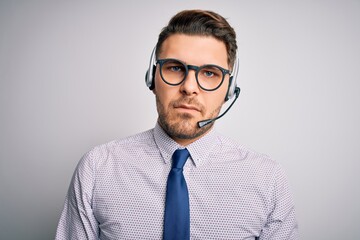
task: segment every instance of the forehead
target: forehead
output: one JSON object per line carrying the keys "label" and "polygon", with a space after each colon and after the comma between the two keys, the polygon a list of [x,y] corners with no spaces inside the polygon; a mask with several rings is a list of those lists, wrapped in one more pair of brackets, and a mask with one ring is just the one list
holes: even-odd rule
{"label": "forehead", "polygon": [[186,63],[191,64],[195,64],[199,65],[206,64],[214,64],[222,66],[227,68],[227,52],[225,43],[211,36],[190,35],[180,34],[173,34],[166,39],[163,43],[159,52],[159,58],[175,58],[181,60]]}

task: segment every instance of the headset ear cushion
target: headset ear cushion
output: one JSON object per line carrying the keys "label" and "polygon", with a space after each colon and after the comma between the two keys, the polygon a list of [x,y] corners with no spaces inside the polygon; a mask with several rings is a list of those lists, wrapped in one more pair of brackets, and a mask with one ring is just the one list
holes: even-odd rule
{"label": "headset ear cushion", "polygon": [[[145,82],[149,89],[152,90],[154,89],[155,85],[154,86],[155,82],[154,84],[155,80],[154,82],[155,76],[156,66],[153,66],[153,67],[146,71],[145,78]],[[148,75],[151,74],[151,76]]]}
{"label": "headset ear cushion", "polygon": [[151,54],[149,66],[148,70],[146,71],[145,78],[145,82],[147,87],[151,90],[153,90],[155,86],[154,83],[155,85],[154,81],[156,68],[156,61],[155,57],[156,51],[156,47],[154,47]]}
{"label": "headset ear cushion", "polygon": [[150,80],[151,84],[149,88],[151,90],[153,90],[155,87],[155,78],[156,66],[153,66],[151,73],[152,75],[151,74],[151,78]]}
{"label": "headset ear cushion", "polygon": [[233,78],[232,75],[229,79],[229,84],[227,93],[225,99],[225,101],[227,101],[233,97],[234,93],[234,87]]}
{"label": "headset ear cushion", "polygon": [[145,76],[145,83],[148,84],[148,80],[149,70],[147,70]]}

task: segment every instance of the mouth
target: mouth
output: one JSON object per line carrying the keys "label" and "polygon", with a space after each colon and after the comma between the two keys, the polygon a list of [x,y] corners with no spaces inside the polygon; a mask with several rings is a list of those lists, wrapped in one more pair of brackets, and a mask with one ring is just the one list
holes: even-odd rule
{"label": "mouth", "polygon": [[173,107],[176,109],[186,111],[193,112],[191,111],[200,112],[200,109],[197,107],[193,105],[184,104],[180,104]]}

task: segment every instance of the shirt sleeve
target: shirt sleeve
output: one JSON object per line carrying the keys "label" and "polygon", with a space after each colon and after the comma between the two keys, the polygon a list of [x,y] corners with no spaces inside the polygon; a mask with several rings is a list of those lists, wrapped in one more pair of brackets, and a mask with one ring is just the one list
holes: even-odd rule
{"label": "shirt sleeve", "polygon": [[268,217],[264,227],[259,238],[261,240],[295,240],[299,239],[298,232],[298,226],[297,221],[295,215],[295,211],[293,199],[290,190],[289,184],[281,167],[278,165],[276,169],[275,175],[274,182],[271,187],[272,194],[270,198],[269,211]]}
{"label": "shirt sleeve", "polygon": [[99,231],[98,223],[93,213],[92,204],[92,195],[94,183],[94,162],[92,161],[91,152],[84,155],[84,156],[80,161],[75,171],[71,181],[65,201],[64,207],[59,221],[55,238],[56,240],[69,239],[98,239]]}

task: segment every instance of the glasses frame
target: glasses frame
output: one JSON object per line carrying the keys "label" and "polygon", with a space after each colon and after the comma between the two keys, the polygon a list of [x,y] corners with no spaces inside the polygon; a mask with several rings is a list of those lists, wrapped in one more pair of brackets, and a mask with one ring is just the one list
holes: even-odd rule
{"label": "glasses frame", "polygon": [[[177,86],[183,83],[187,77],[190,69],[195,71],[195,76],[198,86],[202,89],[206,91],[214,91],[218,89],[223,83],[226,75],[228,73],[231,78],[231,71],[223,68],[217,65],[211,64],[206,64],[201,66],[189,65],[186,64],[182,61],[178,59],[172,58],[167,58],[163,59],[159,59],[156,61],[156,65],[159,64],[160,70],[160,74],[163,81],[167,84],[173,86]],[[198,79],[198,75],[201,69],[205,68],[206,67],[215,67],[221,70],[222,74],[222,79],[218,86],[213,89],[208,89],[201,86]],[[165,63],[170,61],[177,61],[183,65],[184,65],[185,69],[185,74],[183,79],[178,83],[170,83],[164,79],[162,72],[162,67]]]}

